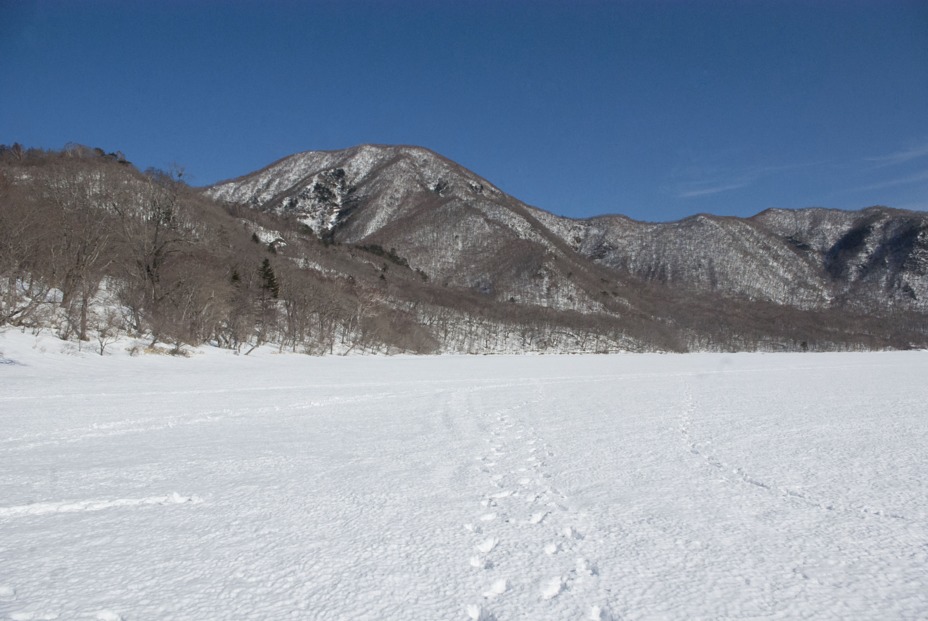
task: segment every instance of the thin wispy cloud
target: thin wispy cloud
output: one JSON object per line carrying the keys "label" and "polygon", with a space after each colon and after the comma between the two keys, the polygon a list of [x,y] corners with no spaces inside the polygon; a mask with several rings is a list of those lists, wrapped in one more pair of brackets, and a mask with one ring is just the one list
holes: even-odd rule
{"label": "thin wispy cloud", "polygon": [[885,155],[866,158],[866,161],[871,162],[877,167],[884,167],[902,164],[928,156],[928,141],[923,144],[901,150]]}
{"label": "thin wispy cloud", "polygon": [[714,195],[748,187],[764,174],[762,168],[746,167],[730,167],[722,165],[692,165],[675,170],[672,174],[671,179],[664,190],[680,199],[687,199]]}
{"label": "thin wispy cloud", "polygon": [[928,181],[928,169],[914,174],[887,180],[859,187],[855,188],[855,191],[865,191],[889,188],[916,183],[924,181]]}
{"label": "thin wispy cloud", "polygon": [[668,191],[677,198],[685,199],[709,196],[748,187],[766,177],[780,173],[819,166],[829,162],[823,161],[815,161],[790,164],[738,167],[689,167],[675,173],[676,181],[670,184]]}
{"label": "thin wispy cloud", "polygon": [[677,194],[677,198],[691,198],[711,195],[725,192],[745,187],[751,184],[747,181],[743,182],[733,183],[679,191]]}

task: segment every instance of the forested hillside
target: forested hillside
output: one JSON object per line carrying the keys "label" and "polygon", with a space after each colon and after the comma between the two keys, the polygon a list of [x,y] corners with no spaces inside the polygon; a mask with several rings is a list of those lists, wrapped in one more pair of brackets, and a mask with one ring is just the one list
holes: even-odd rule
{"label": "forested hillside", "polygon": [[639,223],[617,216],[580,221],[563,219],[521,203],[470,172],[423,148],[366,146],[339,152],[299,154],[246,177],[202,190],[186,185],[182,171],[139,171],[121,155],[73,144],[58,152],[14,147],[0,148],[0,325],[35,331],[46,330],[100,352],[121,335],[173,351],[205,343],[246,352],[261,343],[312,354],[357,352],[464,353],[517,352],[859,349],[926,347],[928,226],[924,214],[881,209],[862,212],[769,212],[748,220],[701,217],[665,225]]}

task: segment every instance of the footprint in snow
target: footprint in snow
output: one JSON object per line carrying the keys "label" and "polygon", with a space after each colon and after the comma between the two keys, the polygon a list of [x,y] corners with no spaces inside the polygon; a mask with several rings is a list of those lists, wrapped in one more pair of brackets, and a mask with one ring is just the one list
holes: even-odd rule
{"label": "footprint in snow", "polygon": [[469,619],[473,621],[495,621],[495,618],[489,613],[478,605],[470,605],[465,609]]}
{"label": "footprint in snow", "polygon": [[563,536],[569,539],[574,539],[579,540],[583,539],[583,535],[581,533],[569,526],[564,528],[562,532]]}
{"label": "footprint in snow", "polygon": [[486,554],[493,550],[499,543],[499,538],[491,537],[476,545],[476,549],[480,552]]}
{"label": "footprint in snow", "polygon": [[487,569],[491,566],[489,562],[482,558],[477,555],[473,555],[469,560],[469,564],[473,567],[477,569]]}
{"label": "footprint in snow", "polygon": [[503,578],[495,581],[488,590],[483,593],[483,597],[489,599],[493,599],[506,592],[508,588],[508,583],[507,579]]}
{"label": "footprint in snow", "polygon": [[565,585],[564,579],[559,576],[548,581],[541,591],[541,598],[544,600],[548,600],[552,599],[561,593]]}
{"label": "footprint in snow", "polygon": [[576,561],[576,572],[578,576],[588,576],[590,577],[598,575],[598,569],[587,560],[583,558],[578,558]]}

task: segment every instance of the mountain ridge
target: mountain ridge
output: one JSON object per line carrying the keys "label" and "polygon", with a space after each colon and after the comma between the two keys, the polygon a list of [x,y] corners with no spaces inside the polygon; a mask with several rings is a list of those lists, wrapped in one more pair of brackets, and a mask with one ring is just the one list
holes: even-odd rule
{"label": "mountain ridge", "polygon": [[523,203],[472,172],[425,148],[376,145],[329,152],[303,152],[217,186],[197,189],[162,171],[140,171],[124,160],[77,144],[59,152],[0,147],[0,325],[53,331],[64,339],[98,340],[101,354],[118,333],[179,346],[206,342],[246,351],[263,342],[313,354],[357,352],[464,353],[665,351],[828,350],[928,347],[928,214],[876,207],[856,212],[817,209],[769,210],[746,219],[699,214],[673,223],[640,222],[618,214],[571,220]]}
{"label": "mountain ridge", "polygon": [[[579,219],[563,217],[526,204],[437,153],[418,146],[361,145],[347,150],[303,153],[279,160],[274,166],[296,161],[307,167],[297,180],[281,190],[276,170],[269,168],[205,190],[215,198],[243,203],[265,210],[291,211],[308,220],[319,211],[320,175],[341,170],[344,196],[350,196],[346,211],[330,218],[323,234],[345,243],[375,242],[395,248],[427,271],[446,276],[451,272],[480,272],[480,268],[462,247],[457,255],[438,246],[456,241],[455,229],[469,229],[471,239],[499,236],[498,244],[531,241],[550,253],[575,254],[609,270],[619,282],[624,277],[809,309],[826,309],[841,299],[863,310],[885,309],[883,294],[894,304],[921,311],[928,308],[928,222],[927,214],[876,206],[853,212],[824,208],[768,209],[746,218],[698,213],[673,222],[644,222],[614,213]],[[381,160],[417,153],[412,170],[392,171],[393,160],[357,176],[356,158],[376,151]],[[264,187],[276,182],[279,191],[272,196],[248,192],[258,179]],[[388,197],[365,190],[373,180],[394,190]],[[457,207],[457,219],[436,223],[436,215]],[[866,270],[855,267],[855,262],[868,264]],[[489,187],[494,192],[475,191]],[[460,277],[455,284],[466,286]]]}

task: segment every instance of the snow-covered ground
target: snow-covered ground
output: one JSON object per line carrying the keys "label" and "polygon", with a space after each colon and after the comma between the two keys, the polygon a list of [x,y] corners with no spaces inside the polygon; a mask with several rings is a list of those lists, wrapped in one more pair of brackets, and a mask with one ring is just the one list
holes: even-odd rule
{"label": "snow-covered ground", "polygon": [[315,358],[258,351],[247,357],[208,350],[187,358],[112,355],[62,355],[60,342],[6,332],[0,342],[0,618],[21,619],[608,619],[928,619],[928,353]]}

